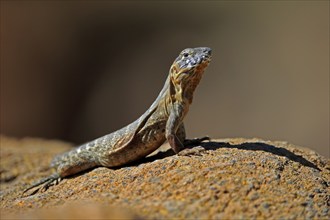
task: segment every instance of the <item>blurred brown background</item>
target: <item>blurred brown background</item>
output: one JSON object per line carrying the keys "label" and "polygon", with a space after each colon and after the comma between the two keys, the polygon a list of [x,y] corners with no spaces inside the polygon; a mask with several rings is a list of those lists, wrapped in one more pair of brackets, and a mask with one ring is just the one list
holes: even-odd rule
{"label": "blurred brown background", "polygon": [[195,94],[194,102],[185,121],[189,138],[207,134],[214,138],[231,137],[258,137],[274,140],[284,140],[314,149],[329,158],[329,1],[229,2],[137,2],[104,1],[98,2],[83,2],[1,1],[1,133],[16,137],[33,136],[67,140],[78,144],[95,138],[115,130],[133,121],[145,111],[153,101],[162,87],[170,65],[181,50],[187,47],[208,46],[213,49],[213,60]]}

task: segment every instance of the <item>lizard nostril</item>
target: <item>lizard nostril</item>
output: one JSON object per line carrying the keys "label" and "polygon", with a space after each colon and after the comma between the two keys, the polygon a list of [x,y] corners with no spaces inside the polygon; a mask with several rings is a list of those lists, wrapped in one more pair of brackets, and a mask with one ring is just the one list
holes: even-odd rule
{"label": "lizard nostril", "polygon": [[203,52],[209,54],[207,55],[211,55],[211,51],[213,51],[209,48],[205,48],[203,51]]}
{"label": "lizard nostril", "polygon": [[201,49],[202,53],[209,55],[211,55],[211,50],[212,52],[211,48],[207,47],[203,47],[201,48],[202,50]]}

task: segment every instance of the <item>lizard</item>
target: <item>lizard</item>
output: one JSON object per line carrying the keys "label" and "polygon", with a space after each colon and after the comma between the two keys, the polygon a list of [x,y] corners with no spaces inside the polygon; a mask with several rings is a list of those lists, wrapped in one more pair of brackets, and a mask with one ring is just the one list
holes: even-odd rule
{"label": "lizard", "polygon": [[168,76],[162,89],[156,99],[145,113],[132,123],[116,131],[84,144],[62,154],[55,156],[49,167],[55,168],[56,172],[51,175],[36,182],[23,191],[23,195],[32,188],[38,188],[31,195],[35,194],[41,189],[46,191],[51,186],[58,184],[62,179],[96,167],[105,167],[112,168],[121,166],[137,160],[143,158],[157,149],[167,140],[173,151],[177,154],[186,146],[193,143],[195,144],[210,139],[207,137],[191,139],[186,139],[186,135],[183,120],[188,113],[189,107],[193,100],[193,94],[201,79],[204,71],[211,61],[211,49],[207,47],[185,48],[174,61],[170,68]]}

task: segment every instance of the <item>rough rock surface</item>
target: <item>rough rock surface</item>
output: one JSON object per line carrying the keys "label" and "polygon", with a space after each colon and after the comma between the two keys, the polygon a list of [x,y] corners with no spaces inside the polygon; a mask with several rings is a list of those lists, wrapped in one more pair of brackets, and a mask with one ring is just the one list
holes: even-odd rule
{"label": "rough rock surface", "polygon": [[208,219],[271,218],[275,219],[317,218],[324,219],[330,217],[330,194],[329,190],[330,182],[330,161],[311,150],[295,146],[286,142],[266,141],[259,139],[220,139],[203,143],[201,147],[196,147],[196,154],[185,156],[174,155],[166,143],[160,150],[142,161],[121,168],[111,169],[100,167],[62,181],[59,185],[51,187],[45,192],[40,192],[32,196],[21,197],[22,190],[33,182],[50,174],[52,170],[48,169],[48,163],[55,154],[68,150],[72,145],[62,142],[28,138],[20,140],[1,136],[1,219],[12,218],[51,218],[56,219],[63,218],[93,218],[168,219],[173,218]]}

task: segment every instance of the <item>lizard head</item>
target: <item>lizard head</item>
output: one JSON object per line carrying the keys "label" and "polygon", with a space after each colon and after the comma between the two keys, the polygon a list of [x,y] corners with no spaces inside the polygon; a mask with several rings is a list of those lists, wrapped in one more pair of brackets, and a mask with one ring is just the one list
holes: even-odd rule
{"label": "lizard head", "polygon": [[192,74],[203,72],[204,70],[208,65],[211,60],[211,49],[207,47],[198,47],[196,48],[188,48],[183,50],[175,60],[172,66],[171,67],[171,71],[172,75],[180,75],[184,74],[189,75],[194,75]]}
{"label": "lizard head", "polygon": [[198,47],[196,48],[188,48],[183,50],[175,60],[172,65],[170,69],[170,77],[172,86],[172,90],[175,89],[171,93],[181,97],[180,99],[187,95],[192,99],[192,94],[199,82],[205,69],[211,61],[211,49],[207,47]]}

